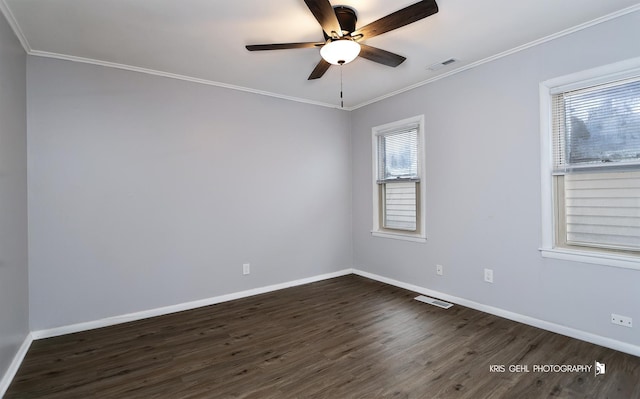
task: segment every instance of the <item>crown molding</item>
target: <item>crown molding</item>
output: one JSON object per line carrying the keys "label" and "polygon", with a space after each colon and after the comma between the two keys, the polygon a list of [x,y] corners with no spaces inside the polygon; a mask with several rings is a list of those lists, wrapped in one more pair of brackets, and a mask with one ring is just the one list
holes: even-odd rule
{"label": "crown molding", "polygon": [[[240,91],[302,103],[330,108],[341,109],[338,105],[310,100],[298,97],[284,95],[276,93],[249,88],[190,76],[178,74],[112,62],[73,56],[62,54],[35,50],[31,50],[28,54],[34,56],[57,59],[118,69],[158,76],[200,84]],[[345,107],[344,110],[349,110]]]}
{"label": "crown molding", "polygon": [[30,54],[32,50],[30,46],[15,17],[6,3],[5,0],[0,0],[0,11],[3,14],[20,42],[26,53]]}
{"label": "crown molding", "polygon": [[37,50],[32,49],[16,18],[4,0],[0,0],[0,12],[2,12],[21,44],[23,48],[28,55],[50,58],[102,66],[169,78],[218,87],[272,97],[290,101],[325,107],[350,111],[350,108],[342,108],[336,104],[327,103],[291,96],[234,85],[183,75],[156,70],[128,65],[93,59]]}
{"label": "crown molding", "polygon": [[117,63],[56,53],[34,50],[30,46],[15,17],[4,0],[0,0],[0,10],[5,16],[27,54],[31,55],[96,65],[176,79],[194,83],[230,89],[307,104],[347,111],[353,111],[366,106],[454,75],[474,68],[536,46],[600,24],[635,12],[640,11],[640,3],[544,37],[466,65],[406,87],[383,95],[350,107],[341,107],[336,104],[322,102],[234,85],[183,75]]}
{"label": "crown molding", "polygon": [[394,91],[352,107],[351,111],[380,101],[417,88],[482,65],[508,56],[542,44],[600,24],[640,10],[640,3],[621,10],[575,26],[505,51],[472,63],[465,65],[442,74],[407,87]]}

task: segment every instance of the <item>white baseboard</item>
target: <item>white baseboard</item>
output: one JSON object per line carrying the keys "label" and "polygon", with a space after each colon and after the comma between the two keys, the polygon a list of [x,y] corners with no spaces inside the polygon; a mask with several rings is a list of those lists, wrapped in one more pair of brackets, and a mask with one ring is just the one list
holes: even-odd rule
{"label": "white baseboard", "polygon": [[640,357],[640,346],[635,345],[579,330],[523,315],[491,306],[486,305],[433,290],[381,276],[375,274],[355,269],[352,272],[357,275],[425,295],[441,299],[470,308],[542,329],[598,345]]}
{"label": "white baseboard", "polygon": [[0,398],[4,395],[20,366],[33,340],[42,339],[104,327],[197,308],[288,288],[346,275],[354,274],[421,294],[445,300],[457,304],[508,319],[556,333],[640,357],[640,346],[631,344],[575,329],[490,306],[400,281],[356,269],[345,269],[340,271],[287,282],[229,294],[180,304],[86,322],[54,328],[35,331],[28,334],[15,356],[9,368],[0,381]]}
{"label": "white baseboard", "polygon": [[114,325],[178,312],[188,310],[261,294],[306,284],[346,275],[354,273],[352,269],[345,269],[340,271],[311,277],[278,284],[258,288],[214,297],[168,306],[101,319],[48,329],[33,331],[31,334],[34,340],[41,339],[90,330]]}
{"label": "white baseboard", "polygon": [[33,341],[33,336],[29,333],[25,338],[22,344],[15,355],[9,367],[5,373],[0,380],[0,399],[4,396],[24,359]]}

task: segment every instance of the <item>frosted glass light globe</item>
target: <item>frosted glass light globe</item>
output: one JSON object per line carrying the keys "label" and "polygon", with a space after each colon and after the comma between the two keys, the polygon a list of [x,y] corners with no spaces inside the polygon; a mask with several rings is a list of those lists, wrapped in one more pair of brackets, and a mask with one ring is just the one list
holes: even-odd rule
{"label": "frosted glass light globe", "polygon": [[350,39],[331,40],[320,49],[320,54],[324,60],[334,65],[346,64],[354,60],[360,54],[360,45],[356,42]]}

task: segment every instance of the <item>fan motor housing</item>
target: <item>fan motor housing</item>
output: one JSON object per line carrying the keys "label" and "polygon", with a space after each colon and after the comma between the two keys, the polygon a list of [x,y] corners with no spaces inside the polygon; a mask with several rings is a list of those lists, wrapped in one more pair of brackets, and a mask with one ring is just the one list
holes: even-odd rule
{"label": "fan motor housing", "polygon": [[[333,8],[341,28],[342,28],[342,34],[347,35],[355,31],[355,28],[357,20],[357,16],[355,10],[349,7],[343,6],[335,6]],[[327,34],[323,32],[326,41],[330,39],[330,38]]]}

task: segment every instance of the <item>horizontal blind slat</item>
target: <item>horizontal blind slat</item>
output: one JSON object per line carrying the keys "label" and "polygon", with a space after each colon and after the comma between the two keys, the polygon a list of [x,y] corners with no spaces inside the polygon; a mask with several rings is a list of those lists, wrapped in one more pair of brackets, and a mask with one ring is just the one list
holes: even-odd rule
{"label": "horizontal blind slat", "polygon": [[640,188],[591,188],[589,189],[585,188],[579,189],[571,188],[567,190],[567,198],[571,199],[604,198],[640,198]]}
{"label": "horizontal blind slat", "polygon": [[611,207],[590,207],[586,206],[584,207],[574,207],[567,209],[566,213],[567,217],[580,216],[605,216],[615,218],[637,218],[640,214],[640,210],[635,207],[622,208],[618,207],[617,208]]}
{"label": "horizontal blind slat", "polygon": [[572,181],[577,181],[584,180],[592,182],[598,180],[607,180],[630,179],[636,179],[640,178],[640,170],[630,170],[618,171],[611,170],[607,171],[593,171],[586,173],[572,173],[567,176]]}
{"label": "horizontal blind slat", "polygon": [[416,182],[403,182],[399,183],[384,184],[385,205],[384,214],[384,227],[388,228],[415,231],[416,229],[417,204],[416,187]]}
{"label": "horizontal blind slat", "polygon": [[565,193],[567,242],[570,244],[629,249],[640,249],[640,171],[628,171],[611,173],[585,173],[567,174],[564,179]]}
{"label": "horizontal blind slat", "polygon": [[587,189],[591,190],[604,189],[627,188],[640,188],[640,179],[634,178],[619,178],[615,179],[610,179],[584,180],[572,180],[572,190],[580,190]]}
{"label": "horizontal blind slat", "polygon": [[638,199],[634,198],[567,198],[566,201],[566,205],[568,209],[574,207],[593,207],[616,208],[637,208],[638,204]]}
{"label": "horizontal blind slat", "polygon": [[574,166],[594,166],[600,168],[606,168],[615,164],[636,163],[640,158],[640,78],[634,78],[562,93],[554,94],[552,100],[553,162],[556,170]]}
{"label": "horizontal blind slat", "polygon": [[576,223],[567,223],[568,230],[573,233],[582,233],[606,235],[610,235],[630,237],[640,237],[640,226],[624,226],[604,225],[593,223],[582,224]]}
{"label": "horizontal blind slat", "polygon": [[624,217],[605,215],[607,216],[599,216],[587,215],[581,214],[583,215],[567,215],[567,223],[576,225],[581,224],[586,225],[590,224],[606,226],[625,226],[629,227],[640,226],[640,217]]}
{"label": "horizontal blind slat", "polygon": [[567,241],[575,245],[586,245],[596,247],[625,249],[632,250],[637,250],[638,246],[638,240],[634,237],[620,237],[608,235],[602,235],[578,233],[568,233],[567,237]]}
{"label": "horizontal blind slat", "polygon": [[408,129],[381,134],[377,137],[378,143],[378,180],[383,181],[388,179],[401,178],[418,178],[418,156],[417,152],[418,146],[418,127],[412,127]]}

